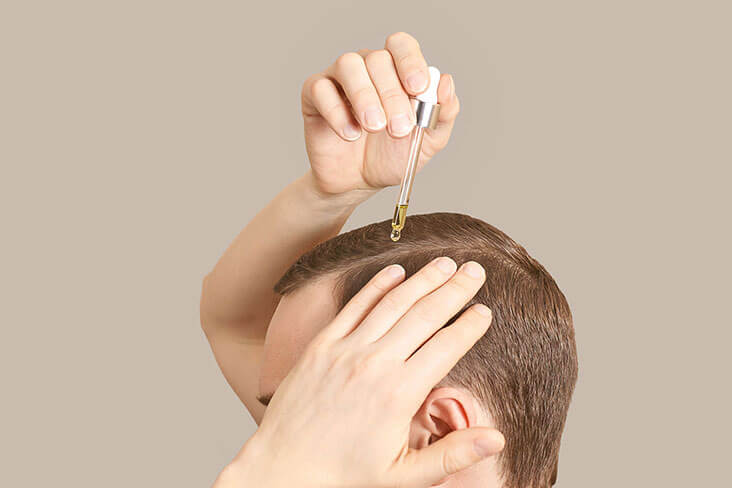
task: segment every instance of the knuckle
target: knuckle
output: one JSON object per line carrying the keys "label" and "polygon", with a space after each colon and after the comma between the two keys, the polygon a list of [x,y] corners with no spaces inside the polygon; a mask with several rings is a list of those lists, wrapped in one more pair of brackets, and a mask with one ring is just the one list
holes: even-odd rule
{"label": "knuckle", "polygon": [[310,342],[308,348],[311,353],[319,354],[323,352],[328,349],[328,344],[322,334],[317,334]]}
{"label": "knuckle", "polygon": [[427,281],[429,285],[438,285],[442,283],[447,279],[447,275],[438,269],[436,265],[431,265],[426,267],[423,271],[423,278]]}
{"label": "knuckle", "polygon": [[302,365],[305,369],[310,371],[321,370],[323,365],[328,362],[328,348],[323,344],[314,344],[311,342],[303,353],[301,359],[298,363]]}
{"label": "knuckle", "polygon": [[[384,405],[389,411],[393,412],[398,411],[403,403],[404,405],[404,400],[407,396],[405,389],[395,385],[386,392],[384,398]],[[388,370],[392,370],[391,368]]]}
{"label": "knuckle", "polygon": [[401,308],[399,304],[401,302],[398,298],[396,293],[390,292],[385,295],[381,300],[380,305],[388,312],[398,312]]}
{"label": "knuckle", "polygon": [[429,282],[431,284],[438,284],[444,282],[446,278],[445,274],[434,266],[430,266],[429,268],[425,270],[425,277]]}
{"label": "knuckle", "polygon": [[457,274],[448,284],[448,286],[451,291],[459,296],[473,296],[477,290],[475,286],[475,280],[461,275],[463,274]]}
{"label": "knuckle", "polygon": [[326,78],[321,77],[310,82],[310,94],[313,98],[317,98],[319,94],[323,93],[330,88],[331,82]]}
{"label": "knuckle", "polygon": [[381,93],[381,98],[383,102],[402,101],[407,102],[407,97],[406,92],[400,88],[393,87],[385,90]]}
{"label": "knuckle", "polygon": [[334,117],[337,113],[341,106],[339,103],[338,103],[322,108],[322,116],[326,119],[330,121],[339,119],[336,117]]}
{"label": "knuckle", "polygon": [[366,309],[370,308],[370,300],[366,296],[366,295],[362,293],[358,293],[348,302],[348,306],[360,310]]}
{"label": "knuckle", "polygon": [[349,98],[354,105],[366,104],[376,97],[373,87],[369,85],[365,85],[357,89],[350,94]]}
{"label": "knuckle", "polygon": [[309,95],[313,96],[315,92],[314,91],[315,86],[319,81],[322,77],[318,74],[314,74],[307,78],[303,83],[301,92],[303,96]]}
{"label": "knuckle", "polygon": [[387,62],[391,63],[392,59],[390,52],[384,49],[380,50],[376,50],[371,52],[365,56],[365,61],[368,66],[379,64],[383,64]]}
{"label": "knuckle", "polygon": [[421,68],[423,63],[421,63],[419,59],[413,52],[407,50],[407,52],[395,58],[395,62],[403,71],[405,70],[408,72]]}
{"label": "knuckle", "polygon": [[407,33],[402,31],[400,31],[392,34],[387,37],[386,42],[386,47],[391,48],[396,47],[404,45],[411,47],[420,47],[417,41],[414,37]]}
{"label": "knuckle", "polygon": [[382,359],[379,353],[374,351],[370,351],[359,355],[353,361],[351,368],[351,375],[352,377],[369,375],[379,369],[379,367],[382,363]]}
{"label": "knuckle", "polygon": [[460,464],[451,450],[448,450],[443,453],[441,461],[442,469],[445,474],[452,474],[460,470]]}
{"label": "knuckle", "polygon": [[338,72],[342,72],[351,68],[358,63],[363,59],[358,53],[352,52],[348,52],[341,55],[336,59],[335,63],[335,67]]}
{"label": "knuckle", "polygon": [[352,360],[352,356],[348,350],[338,349],[333,352],[333,357],[331,361],[332,367],[336,369],[346,368],[350,365]]}
{"label": "knuckle", "polygon": [[435,315],[433,312],[434,309],[432,301],[425,301],[420,302],[417,306],[415,306],[412,312],[417,320],[421,323],[433,323],[435,320]]}

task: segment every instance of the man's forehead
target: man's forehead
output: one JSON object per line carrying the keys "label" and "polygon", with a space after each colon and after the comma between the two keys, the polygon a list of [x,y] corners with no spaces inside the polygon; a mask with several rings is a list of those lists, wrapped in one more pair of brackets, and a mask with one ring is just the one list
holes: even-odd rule
{"label": "man's forehead", "polygon": [[269,325],[265,342],[260,372],[260,396],[267,397],[272,394],[280,382],[286,375],[315,335],[327,325],[334,318],[338,311],[334,291],[336,281],[334,276],[325,275],[302,286],[282,297]]}
{"label": "man's forehead", "polygon": [[317,304],[330,306],[332,310],[335,310],[336,304],[335,290],[337,277],[333,274],[324,274],[302,285],[295,290],[284,296],[281,301],[286,305],[292,304],[296,305]]}

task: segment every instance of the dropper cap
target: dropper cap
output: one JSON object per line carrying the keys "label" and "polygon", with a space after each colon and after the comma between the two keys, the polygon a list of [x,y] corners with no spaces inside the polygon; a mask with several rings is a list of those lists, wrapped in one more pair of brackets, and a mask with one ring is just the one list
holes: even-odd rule
{"label": "dropper cap", "polygon": [[440,106],[437,102],[437,93],[440,77],[440,72],[438,68],[431,66],[428,68],[430,81],[427,89],[412,99],[412,105],[415,111],[416,119],[416,126],[420,127],[433,129],[436,127],[439,116]]}
{"label": "dropper cap", "polygon": [[430,82],[428,87],[425,91],[420,94],[416,96],[417,99],[426,103],[437,104],[437,92],[441,73],[440,73],[439,69],[433,66],[428,67]]}

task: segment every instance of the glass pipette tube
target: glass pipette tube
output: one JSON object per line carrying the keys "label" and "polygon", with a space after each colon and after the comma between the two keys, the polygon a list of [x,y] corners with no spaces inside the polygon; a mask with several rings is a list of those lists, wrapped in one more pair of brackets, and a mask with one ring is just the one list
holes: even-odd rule
{"label": "glass pipette tube", "polygon": [[427,128],[435,130],[439,116],[440,106],[437,102],[437,91],[441,72],[435,67],[428,67],[429,75],[429,85],[424,92],[411,99],[411,103],[414,110],[416,123],[410,136],[409,151],[404,175],[401,182],[399,196],[392,221],[391,240],[395,242],[399,240],[406,221],[406,214],[418,164],[424,133]]}
{"label": "glass pipette tube", "polygon": [[424,132],[424,127],[417,125],[413,130],[410,138],[409,153],[404,175],[401,183],[398,200],[392,221],[392,229],[390,237],[395,242],[399,240],[401,236],[401,232],[404,227],[406,219],[406,214],[413,184],[417,168]]}

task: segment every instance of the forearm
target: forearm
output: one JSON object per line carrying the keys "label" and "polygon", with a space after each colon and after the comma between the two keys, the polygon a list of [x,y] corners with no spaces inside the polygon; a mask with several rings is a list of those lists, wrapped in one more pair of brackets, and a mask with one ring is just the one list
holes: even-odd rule
{"label": "forearm", "polygon": [[245,227],[228,248],[204,281],[201,303],[202,322],[207,333],[222,328],[234,328],[246,338],[259,338],[263,336],[278,300],[273,288],[278,279],[299,256],[321,242],[337,234],[357,205],[370,196],[370,192],[351,193],[342,195],[326,195],[317,189],[312,174],[308,172],[285,188]]}

